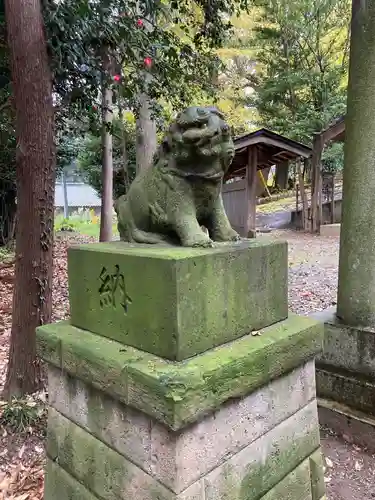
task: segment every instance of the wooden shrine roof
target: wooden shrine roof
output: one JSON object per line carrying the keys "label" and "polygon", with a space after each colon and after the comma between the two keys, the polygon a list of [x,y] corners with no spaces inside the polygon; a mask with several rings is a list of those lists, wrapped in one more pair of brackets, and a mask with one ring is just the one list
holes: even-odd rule
{"label": "wooden shrine roof", "polygon": [[286,161],[294,160],[298,158],[309,158],[312,153],[312,149],[298,142],[263,128],[254,132],[239,136],[234,139],[235,151],[235,157],[227,174],[226,179],[233,177],[244,177],[248,160],[248,152],[250,147],[257,146],[258,152],[258,169],[262,169],[267,168],[279,163]]}

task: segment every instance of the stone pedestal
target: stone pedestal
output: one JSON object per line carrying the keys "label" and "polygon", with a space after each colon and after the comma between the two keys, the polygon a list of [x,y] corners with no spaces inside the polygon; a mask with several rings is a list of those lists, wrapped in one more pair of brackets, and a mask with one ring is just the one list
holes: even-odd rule
{"label": "stone pedestal", "polygon": [[375,451],[375,328],[346,325],[336,317],[336,308],[332,307],[324,311],[312,314],[311,317],[324,323],[324,349],[317,359],[317,389],[322,423],[327,424],[341,434],[351,435],[354,441],[361,445],[369,446]]}
{"label": "stone pedestal", "polygon": [[206,250],[136,247],[124,244],[82,246],[69,251],[69,272],[72,321],[43,326],[37,332],[39,354],[49,365],[49,411],[45,500],[320,500],[325,498],[315,391],[314,357],[321,350],[323,327],[315,320],[287,314],[287,259],[286,244],[262,242],[258,240]]}

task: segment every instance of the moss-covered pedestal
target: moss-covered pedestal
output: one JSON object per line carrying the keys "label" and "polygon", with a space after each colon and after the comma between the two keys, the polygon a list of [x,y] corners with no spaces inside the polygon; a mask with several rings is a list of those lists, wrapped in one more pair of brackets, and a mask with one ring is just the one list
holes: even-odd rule
{"label": "moss-covered pedestal", "polygon": [[264,242],[260,239],[221,246],[215,249],[162,248],[134,246],[122,243],[87,245],[71,249],[69,253],[69,276],[71,321],[41,327],[37,332],[39,354],[49,365],[49,414],[45,500],[320,500],[325,498],[315,391],[314,357],[321,350],[323,330],[319,322],[287,313],[287,248],[285,243]]}

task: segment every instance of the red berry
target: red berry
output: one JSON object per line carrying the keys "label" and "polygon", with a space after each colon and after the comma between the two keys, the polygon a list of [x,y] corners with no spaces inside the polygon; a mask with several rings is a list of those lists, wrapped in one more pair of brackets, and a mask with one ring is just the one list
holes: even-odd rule
{"label": "red berry", "polygon": [[119,82],[121,80],[121,76],[119,75],[114,75],[113,79],[115,80],[113,81]]}
{"label": "red berry", "polygon": [[137,22],[138,27],[143,27],[144,24],[142,19],[138,19]]}
{"label": "red berry", "polygon": [[145,59],[144,57],[144,63],[146,67],[150,68],[152,65],[152,59],[150,57],[146,57]]}
{"label": "red berry", "polygon": [[93,105],[95,106],[92,106],[92,110],[95,111],[97,111],[98,107],[97,109],[97,106]]}

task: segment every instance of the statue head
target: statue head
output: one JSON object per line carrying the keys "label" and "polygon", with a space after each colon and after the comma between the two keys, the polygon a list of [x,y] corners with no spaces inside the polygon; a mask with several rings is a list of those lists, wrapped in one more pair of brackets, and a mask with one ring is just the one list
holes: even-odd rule
{"label": "statue head", "polygon": [[183,169],[186,164],[190,172],[194,166],[201,172],[206,167],[211,171],[214,164],[217,175],[221,171],[222,176],[225,173],[232,161],[235,153],[229,125],[225,122],[224,117],[220,111],[213,107],[189,107],[180,113],[170,127],[166,135],[162,144],[162,149],[164,154],[168,154],[174,158],[175,166]]}

